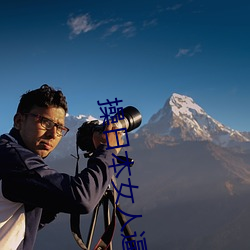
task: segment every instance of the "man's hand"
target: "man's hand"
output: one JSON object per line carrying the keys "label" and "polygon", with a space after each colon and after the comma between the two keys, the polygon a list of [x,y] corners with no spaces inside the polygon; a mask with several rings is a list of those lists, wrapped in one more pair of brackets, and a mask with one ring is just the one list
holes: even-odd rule
{"label": "man's hand", "polygon": [[[108,138],[108,142],[110,147],[114,147],[119,145],[119,146],[119,147],[115,148],[117,154],[119,153],[122,148],[121,147],[124,143],[123,139],[122,138],[122,133],[120,132],[111,132],[104,134],[105,133],[95,132],[93,134],[93,142],[96,149],[100,144],[104,144],[107,145],[107,141],[106,136],[106,134]],[[115,130],[117,128],[113,127],[113,125],[111,122],[107,127],[106,125],[105,131]],[[118,139],[117,140],[116,133],[118,137]],[[118,142],[119,144],[116,143]]]}

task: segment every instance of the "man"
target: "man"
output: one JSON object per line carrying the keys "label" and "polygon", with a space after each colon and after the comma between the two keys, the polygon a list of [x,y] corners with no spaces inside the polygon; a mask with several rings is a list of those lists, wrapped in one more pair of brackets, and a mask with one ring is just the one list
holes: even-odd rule
{"label": "man", "polygon": [[[103,134],[93,133],[93,142],[96,149],[91,157],[89,158],[87,167],[81,173],[74,177],[61,173],[49,168],[45,163],[43,159],[53,151],[61,139],[68,131],[64,124],[67,111],[67,104],[66,99],[60,90],[55,90],[47,85],[42,85],[41,88],[30,91],[22,95],[14,119],[14,125],[9,134],[5,134],[0,137],[0,249],[9,250],[32,250],[38,229],[43,225],[50,222],[54,218],[54,214],[59,212],[72,213],[87,213],[91,211],[101,199],[111,181],[113,173],[113,168],[108,168],[112,164],[112,153],[118,154],[120,148],[106,150],[106,140]],[[114,148],[117,144],[117,139],[115,133],[107,133],[109,145]],[[120,134],[118,137],[119,145],[124,144]],[[105,130],[113,130],[110,124]],[[47,211],[53,211],[52,216]]]}

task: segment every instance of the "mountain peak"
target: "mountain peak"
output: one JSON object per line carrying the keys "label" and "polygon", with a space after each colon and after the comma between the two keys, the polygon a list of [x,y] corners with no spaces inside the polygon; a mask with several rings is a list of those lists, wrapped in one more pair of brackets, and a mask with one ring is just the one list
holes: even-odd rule
{"label": "mountain peak", "polygon": [[179,141],[210,141],[221,146],[227,146],[231,143],[240,142],[249,142],[250,140],[243,135],[243,134],[224,125],[210,116],[190,97],[181,94],[173,93],[160,110],[150,118],[149,122],[138,131],[143,134],[150,134],[155,136],[162,141],[162,140]]}
{"label": "mountain peak", "polygon": [[205,113],[203,109],[198,105],[196,104],[192,98],[184,95],[176,94],[178,93],[173,93],[171,97],[169,98],[167,102],[171,107],[174,114],[178,116],[178,115],[183,114],[190,116],[192,116],[193,111],[196,111],[196,113],[204,114]]}

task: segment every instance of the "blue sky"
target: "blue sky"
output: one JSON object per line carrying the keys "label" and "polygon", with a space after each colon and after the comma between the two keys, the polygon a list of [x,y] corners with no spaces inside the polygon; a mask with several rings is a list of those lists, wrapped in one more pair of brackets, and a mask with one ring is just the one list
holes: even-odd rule
{"label": "blue sky", "polygon": [[1,84],[0,115],[0,133],[8,132],[12,124],[12,118],[21,95],[28,90],[40,87],[44,82],[62,90],[67,97],[70,114],[75,115],[83,114],[97,117],[101,115],[97,101],[111,100],[117,98],[123,100],[123,107],[130,105],[137,107],[142,114],[144,123],[163,106],[173,92],[190,96],[210,115],[229,127],[242,131],[250,131],[249,99],[250,93],[250,1],[240,1],[157,0],[132,1],[96,0],[57,0],[17,1],[9,0],[0,2],[0,80]]}

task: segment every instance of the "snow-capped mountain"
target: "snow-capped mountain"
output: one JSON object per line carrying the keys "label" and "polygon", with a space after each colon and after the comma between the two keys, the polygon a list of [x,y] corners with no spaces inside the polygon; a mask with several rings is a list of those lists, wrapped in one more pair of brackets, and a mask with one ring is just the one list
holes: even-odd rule
{"label": "snow-capped mountain", "polygon": [[[139,137],[144,138],[146,142],[150,147],[155,144],[163,144],[171,142],[186,141],[209,141],[221,146],[228,146],[237,143],[245,142],[250,143],[250,138],[248,133],[241,133],[224,125],[210,116],[197,104],[194,101],[191,97],[174,93],[166,102],[164,106],[155,114],[151,118],[148,123],[137,130]],[[62,141],[54,151],[52,155],[56,158],[72,154],[76,155],[76,134],[78,129],[85,121],[98,120],[101,122],[100,118],[96,118],[90,115],[81,115],[75,116],[71,115],[67,115],[66,120],[66,126],[70,128],[70,130],[66,136],[62,140]]]}
{"label": "snow-capped mountain", "polygon": [[100,118],[96,118],[90,115],[86,115],[80,114],[82,115],[75,116],[68,114],[67,115],[65,121],[65,125],[70,129],[66,136],[62,138],[62,140],[57,147],[53,152],[53,154],[48,158],[50,159],[51,158],[55,159],[56,158],[60,158],[68,156],[72,154],[72,155],[76,155],[76,136],[78,129],[84,122],[88,121],[97,120],[101,122]]}
{"label": "snow-capped mountain", "polygon": [[139,133],[155,135],[173,141],[179,140],[188,141],[210,141],[221,146],[226,146],[233,142],[249,142],[250,139],[241,133],[224,125],[210,116],[197,104],[194,101],[191,97],[174,93],[166,102],[164,106],[155,114],[151,118],[148,123],[139,130]]}

